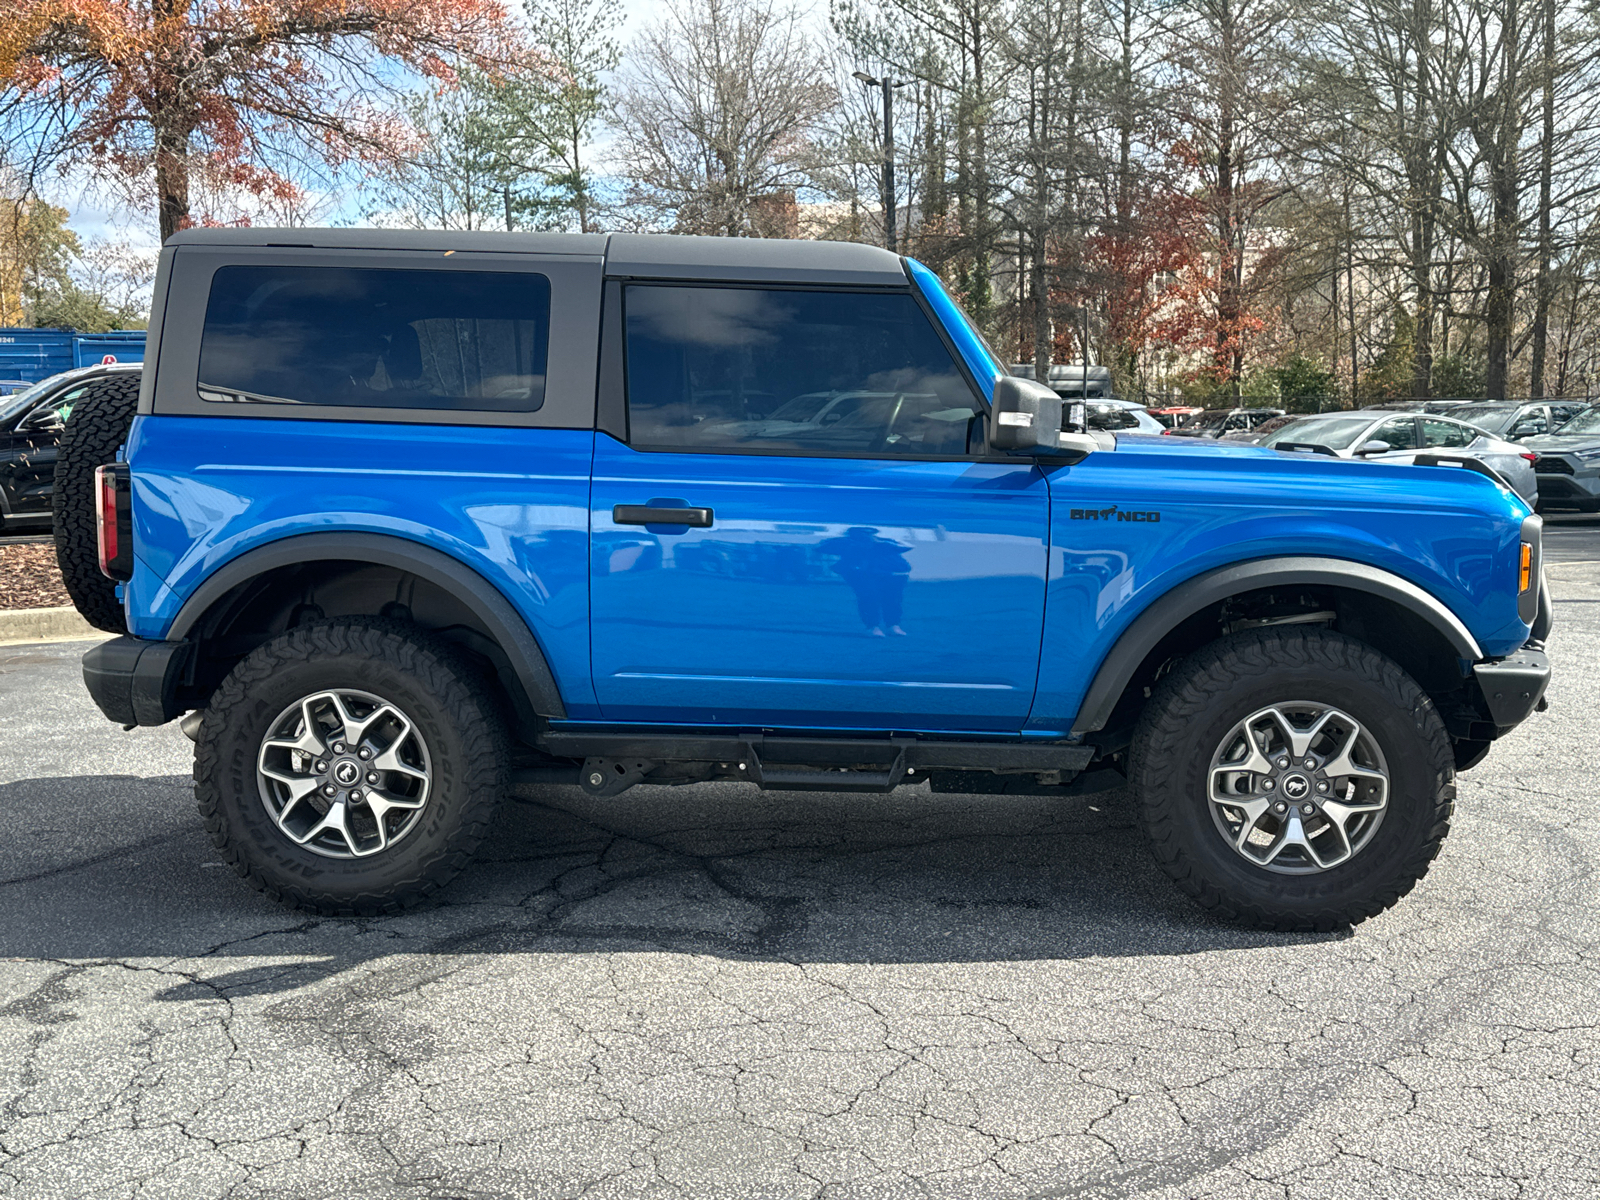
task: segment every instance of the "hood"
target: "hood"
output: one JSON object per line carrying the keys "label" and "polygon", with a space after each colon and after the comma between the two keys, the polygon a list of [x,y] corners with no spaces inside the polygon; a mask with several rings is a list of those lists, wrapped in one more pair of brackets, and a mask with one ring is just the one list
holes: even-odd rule
{"label": "hood", "polygon": [[1575,452],[1600,448],[1600,433],[1591,433],[1565,436],[1554,434],[1545,434],[1523,439],[1521,447],[1539,453],[1550,453]]}
{"label": "hood", "polygon": [[1137,434],[1118,431],[1116,438],[1118,444],[1127,443],[1130,449],[1155,452],[1211,457],[1255,457],[1276,455],[1275,451],[1244,442],[1204,437],[1176,437],[1171,435]]}

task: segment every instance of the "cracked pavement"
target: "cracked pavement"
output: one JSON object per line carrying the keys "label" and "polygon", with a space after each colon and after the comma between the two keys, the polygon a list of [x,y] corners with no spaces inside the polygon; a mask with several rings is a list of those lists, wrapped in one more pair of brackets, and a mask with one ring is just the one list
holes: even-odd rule
{"label": "cracked pavement", "polygon": [[1395,910],[1336,936],[1244,932],[1206,918],[1154,868],[1122,794],[1076,799],[766,793],[738,784],[642,788],[599,802],[572,788],[522,788],[475,866],[431,909],[394,918],[339,922],[283,911],[248,889],[212,854],[189,791],[190,746],[173,726],[124,733],[99,717],[78,681],[79,644],[0,648],[0,1197],[487,1198],[1275,1197],[1593,1197],[1600,1189],[1600,832],[1593,787],[1600,722],[1600,565],[1557,561],[1553,703],[1462,778],[1454,828],[1430,875]]}

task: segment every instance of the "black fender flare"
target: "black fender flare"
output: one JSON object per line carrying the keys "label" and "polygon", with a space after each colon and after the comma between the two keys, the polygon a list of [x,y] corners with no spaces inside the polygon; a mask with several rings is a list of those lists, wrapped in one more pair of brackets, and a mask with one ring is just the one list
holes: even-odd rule
{"label": "black fender flare", "polygon": [[1404,606],[1439,632],[1463,659],[1474,662],[1485,657],[1471,632],[1447,606],[1419,586],[1391,572],[1354,561],[1316,557],[1286,557],[1256,560],[1215,568],[1181,583],[1151,603],[1120,636],[1098,668],[1071,730],[1079,735],[1103,729],[1134,673],[1168,633],[1199,611],[1234,594],[1275,586],[1301,584],[1335,586],[1380,597]]}
{"label": "black fender flare", "polygon": [[181,606],[164,640],[185,641],[193,628],[219,599],[235,588],[273,569],[314,561],[342,560],[401,568],[451,593],[471,611],[503,649],[534,713],[550,719],[565,719],[565,709],[547,660],[531,629],[502,592],[480,573],[443,552],[400,536],[359,532],[330,532],[292,535],[245,552],[214,571]]}

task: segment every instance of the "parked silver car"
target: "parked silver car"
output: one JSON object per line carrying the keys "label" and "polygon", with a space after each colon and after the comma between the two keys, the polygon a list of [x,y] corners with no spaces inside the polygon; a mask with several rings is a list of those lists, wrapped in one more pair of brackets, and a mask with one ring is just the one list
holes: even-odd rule
{"label": "parked silver car", "polygon": [[1276,429],[1259,444],[1279,450],[1326,454],[1402,465],[1413,462],[1419,453],[1474,457],[1492,468],[1527,502],[1536,503],[1539,493],[1533,462],[1536,455],[1517,444],[1498,438],[1471,424],[1444,415],[1378,410],[1362,410],[1308,415]]}
{"label": "parked silver car", "polygon": [[1539,483],[1541,508],[1568,509],[1590,512],[1600,511],[1600,404],[1583,410],[1552,433],[1530,438],[1524,445],[1537,456],[1534,467]]}

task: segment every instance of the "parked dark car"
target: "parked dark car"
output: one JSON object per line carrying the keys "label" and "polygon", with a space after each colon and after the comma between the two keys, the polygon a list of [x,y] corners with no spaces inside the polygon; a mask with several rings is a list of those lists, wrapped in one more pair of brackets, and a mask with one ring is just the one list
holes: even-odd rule
{"label": "parked dark car", "polygon": [[1540,436],[1553,432],[1585,408],[1583,401],[1539,401],[1523,402],[1498,401],[1455,407],[1450,412],[1451,417],[1471,424],[1507,441],[1520,442],[1527,438]]}
{"label": "parked dark car", "polygon": [[1236,408],[1204,410],[1192,416],[1180,426],[1168,431],[1171,436],[1218,438],[1237,431],[1252,429],[1267,420],[1285,415],[1282,408],[1252,407],[1234,407]]}
{"label": "parked dark car", "polygon": [[1259,444],[1270,434],[1290,423],[1300,419],[1298,414],[1286,414],[1268,419],[1248,428],[1240,429],[1224,434],[1221,440],[1249,444]]}
{"label": "parked dark car", "polygon": [[0,527],[8,530],[50,526],[51,504],[58,444],[76,397],[91,383],[109,375],[141,372],[141,363],[91,366],[64,372],[0,399]]}

